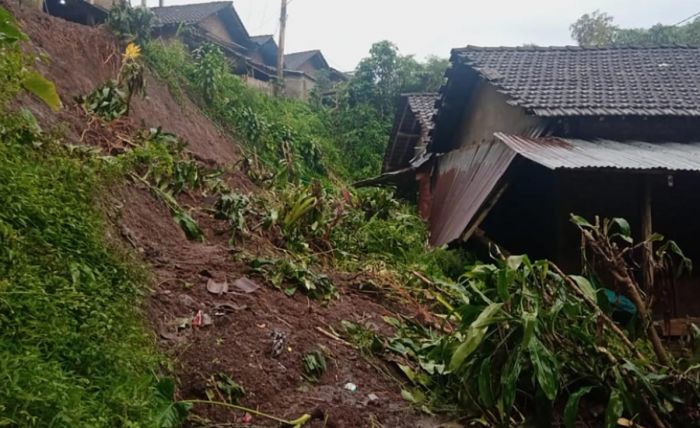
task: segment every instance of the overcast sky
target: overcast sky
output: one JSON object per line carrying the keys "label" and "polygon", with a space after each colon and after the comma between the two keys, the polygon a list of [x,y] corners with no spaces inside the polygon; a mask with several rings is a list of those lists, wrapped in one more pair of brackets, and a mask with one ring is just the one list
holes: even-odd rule
{"label": "overcast sky", "polygon": [[[700,1],[696,0],[428,0],[291,0],[288,13],[287,52],[321,49],[331,65],[344,71],[352,70],[360,59],[366,56],[372,43],[384,39],[394,41],[404,54],[412,54],[421,59],[431,54],[447,57],[451,48],[469,44],[486,46],[534,44],[541,45],[560,45],[573,44],[569,34],[569,25],[583,14],[598,9],[614,16],[616,24],[625,27],[647,27],[657,23],[672,24],[700,11]],[[278,28],[280,0],[234,0],[234,5],[251,35],[276,33]],[[165,0],[166,5],[200,2],[199,0]],[[149,5],[156,5],[158,0],[149,0]]]}

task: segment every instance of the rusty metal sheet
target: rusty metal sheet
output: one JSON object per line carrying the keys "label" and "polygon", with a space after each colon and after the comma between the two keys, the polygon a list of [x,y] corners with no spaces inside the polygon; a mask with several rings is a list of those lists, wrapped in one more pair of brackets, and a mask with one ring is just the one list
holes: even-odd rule
{"label": "rusty metal sheet", "polygon": [[517,154],[505,144],[496,141],[488,143],[453,151],[439,158],[433,194],[430,219],[430,245],[439,246],[458,239],[476,215],[492,193]]}
{"label": "rusty metal sheet", "polygon": [[500,133],[496,133],[495,137],[523,157],[553,170],[560,169],[598,168],[615,169],[644,170],[691,171],[700,171],[700,143],[669,143],[623,142],[607,140],[597,140],[591,141],[550,137],[530,138]]}

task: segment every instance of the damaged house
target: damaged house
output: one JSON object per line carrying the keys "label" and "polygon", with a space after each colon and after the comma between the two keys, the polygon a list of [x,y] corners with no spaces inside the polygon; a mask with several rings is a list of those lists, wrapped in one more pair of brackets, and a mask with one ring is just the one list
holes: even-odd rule
{"label": "damaged house", "polygon": [[[571,212],[582,216],[623,217],[633,226],[635,239],[647,238],[653,230],[676,242],[693,262],[700,261],[700,49],[685,47],[629,48],[530,47],[512,48],[467,48],[453,50],[446,83],[441,90],[435,122],[425,156],[431,160],[417,166],[405,161],[415,156],[415,143],[397,143],[396,132],[387,152],[384,174],[403,169],[402,180],[390,177],[401,188],[426,180],[423,175],[430,174],[430,184],[420,186],[421,212],[428,212],[431,245],[437,246],[476,238],[492,240],[509,251],[552,260],[572,273],[580,269],[580,235],[570,220]],[[664,278],[663,315],[666,319],[700,315],[700,276],[696,270],[692,275],[679,278]],[[409,129],[397,124],[401,136]],[[410,173],[413,183],[404,176]]]}

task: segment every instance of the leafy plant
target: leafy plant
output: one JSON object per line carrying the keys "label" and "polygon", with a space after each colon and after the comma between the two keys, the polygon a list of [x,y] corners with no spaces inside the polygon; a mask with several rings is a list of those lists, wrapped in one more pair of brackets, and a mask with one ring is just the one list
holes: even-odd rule
{"label": "leafy plant", "polygon": [[323,299],[327,300],[335,296],[336,290],[332,282],[328,276],[313,272],[303,260],[296,262],[285,259],[262,259],[259,258],[250,260],[250,264],[253,271],[260,274],[273,284],[277,289],[283,289],[286,294],[291,296],[299,290],[314,298]]}
{"label": "leafy plant", "polygon": [[19,46],[19,42],[29,40],[27,36],[21,31],[15,19],[8,10],[0,6],[0,73],[3,77],[0,81],[0,108],[17,94],[21,88],[36,96],[51,108],[56,111],[61,108],[61,102],[54,84],[35,71],[30,64],[28,55],[23,54]]}
{"label": "leafy plant", "polygon": [[208,399],[212,400],[219,398],[223,401],[229,403],[238,404],[241,399],[245,396],[246,392],[243,386],[238,383],[225,373],[217,373],[209,378],[207,382],[208,386],[206,392]]}
{"label": "leafy plant", "polygon": [[348,340],[359,348],[363,352],[367,354],[373,354],[381,352],[384,348],[384,344],[377,334],[372,330],[362,325],[345,320],[341,321],[341,325]]}
{"label": "leafy plant", "polygon": [[319,381],[320,377],[327,371],[327,365],[325,355],[321,350],[315,350],[315,351],[305,354],[302,361],[304,377],[309,381],[314,383]]}
{"label": "leafy plant", "polygon": [[88,113],[94,114],[108,121],[114,120],[126,114],[128,110],[127,95],[122,89],[118,83],[113,80],[109,80],[103,85],[91,93],[86,97],[77,99]]}
{"label": "leafy plant", "polygon": [[193,406],[190,402],[176,401],[175,396],[175,384],[172,378],[162,378],[155,387],[159,402],[159,406],[156,411],[155,423],[158,428],[179,428],[185,422],[189,412]]}
{"label": "leafy plant", "polygon": [[194,55],[195,65],[194,70],[196,82],[202,93],[206,103],[211,104],[218,91],[222,74],[225,72],[227,63],[225,58],[220,48],[210,43],[206,43],[194,50]]}
{"label": "leafy plant", "polygon": [[106,21],[116,36],[122,41],[128,43],[136,43],[142,46],[150,39],[152,31],[157,19],[155,15],[150,9],[143,7],[137,7],[133,8],[126,2],[117,2],[111,9]]}
{"label": "leafy plant", "polygon": [[227,220],[233,229],[232,241],[248,232],[247,217],[254,213],[251,200],[249,196],[228,192],[220,194],[215,208],[216,210],[215,217],[219,219]]}
{"label": "leafy plant", "polygon": [[0,420],[10,421],[11,426],[80,426],[105,427],[137,425],[158,426],[154,412],[158,402],[151,373],[157,373],[161,358],[157,355],[151,335],[147,333],[138,313],[146,279],[141,270],[108,244],[104,237],[105,222],[95,204],[105,185],[98,177],[99,163],[74,157],[55,137],[41,132],[34,119],[25,114],[0,114],[0,207],[0,304]]}
{"label": "leafy plant", "polygon": [[122,60],[122,64],[118,73],[118,78],[117,82],[118,86],[122,88],[126,94],[126,114],[128,115],[132,98],[134,94],[138,94],[145,95],[144,67],[138,60],[141,54],[139,46],[133,43],[129,43],[126,48]]}
{"label": "leafy plant", "polygon": [[531,262],[526,256],[513,256],[494,264],[477,264],[467,271],[452,291],[461,290],[462,298],[444,297],[449,302],[447,315],[456,325],[454,332],[439,335],[419,328],[401,328],[396,337],[391,340],[388,348],[408,358],[414,364],[403,369],[418,390],[422,405],[454,405],[465,415],[485,418],[491,424],[525,424],[522,418],[550,412],[559,403],[564,407],[567,427],[575,420],[580,400],[607,398],[607,426],[614,427],[618,418],[624,415],[632,419],[663,420],[671,426],[692,425],[693,412],[687,410],[699,405],[700,371],[692,366],[681,372],[670,366],[657,366],[650,357],[651,343],[638,340],[634,345],[623,331],[612,322],[595,301],[596,289],[585,278],[564,276],[548,261]]}

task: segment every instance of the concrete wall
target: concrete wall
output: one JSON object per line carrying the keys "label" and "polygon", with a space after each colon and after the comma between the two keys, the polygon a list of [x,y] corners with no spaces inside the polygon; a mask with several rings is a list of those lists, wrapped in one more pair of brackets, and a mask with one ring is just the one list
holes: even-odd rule
{"label": "concrete wall", "polygon": [[507,104],[508,97],[496,91],[494,87],[482,81],[477,85],[467,106],[452,148],[461,148],[471,145],[492,141],[494,132],[502,132],[527,135],[540,124],[542,120],[536,117],[528,115],[522,108]]}

